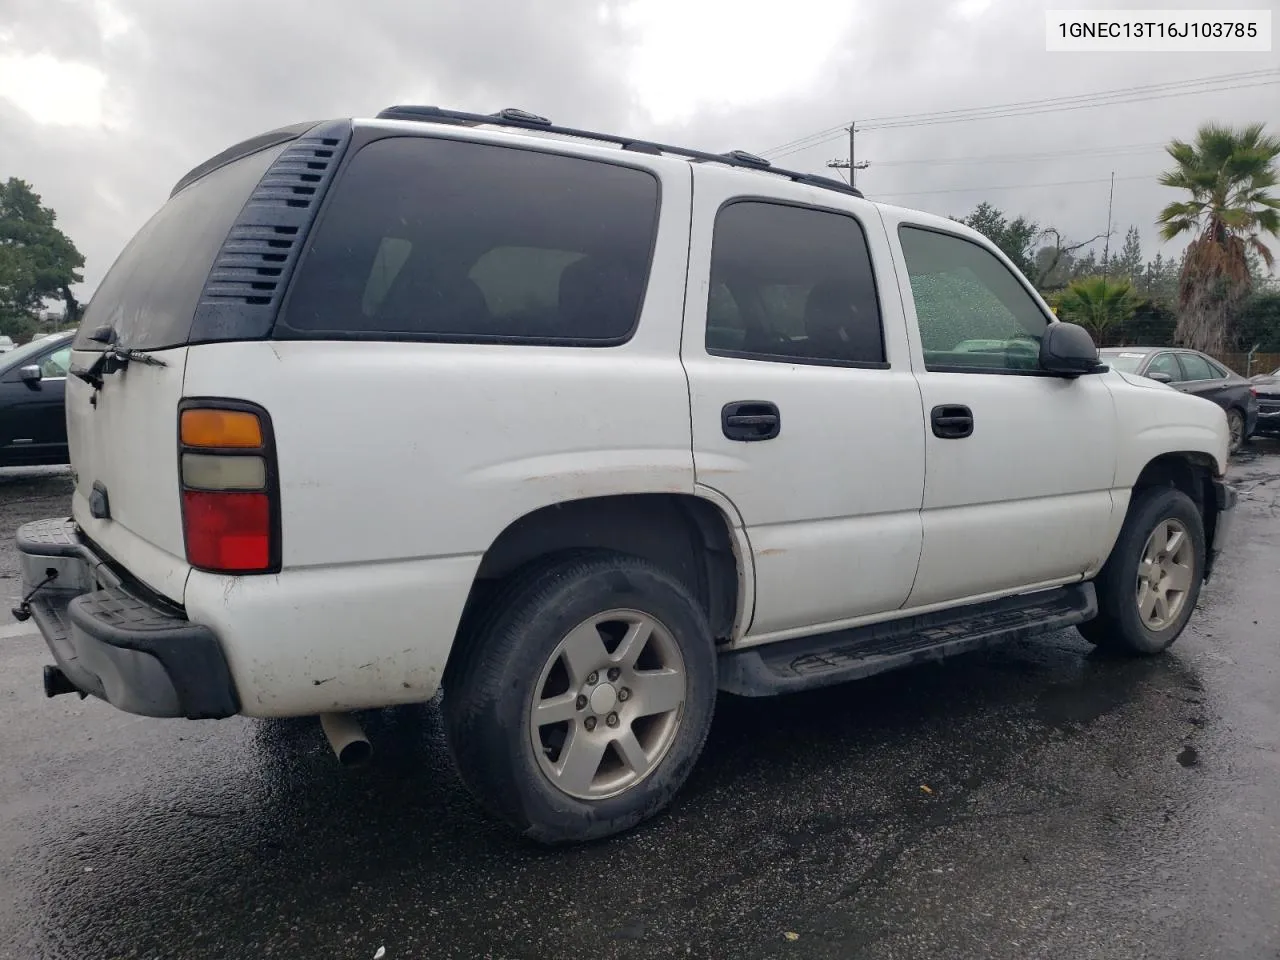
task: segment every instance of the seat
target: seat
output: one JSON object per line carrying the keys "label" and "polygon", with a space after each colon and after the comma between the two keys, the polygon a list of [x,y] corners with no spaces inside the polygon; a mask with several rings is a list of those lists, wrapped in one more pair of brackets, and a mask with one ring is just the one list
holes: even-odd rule
{"label": "seat", "polygon": [[635,325],[644,292],[644,276],[638,276],[632,267],[620,261],[596,257],[584,257],[565,268],[560,276],[558,298],[562,335],[569,338],[606,340],[626,336]]}
{"label": "seat", "polygon": [[427,271],[410,269],[411,264],[406,264],[378,312],[383,329],[407,332],[473,333],[482,335],[493,333],[493,319],[481,289],[468,277],[438,277]]}
{"label": "seat", "polygon": [[810,356],[849,362],[883,362],[884,350],[878,316],[863,317],[857,303],[865,298],[854,285],[839,281],[825,281],[815,285],[806,299],[804,320]]}

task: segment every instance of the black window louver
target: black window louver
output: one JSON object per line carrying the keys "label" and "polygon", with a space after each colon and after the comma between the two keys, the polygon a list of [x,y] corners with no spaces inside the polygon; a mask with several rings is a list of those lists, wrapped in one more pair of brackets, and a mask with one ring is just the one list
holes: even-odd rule
{"label": "black window louver", "polygon": [[321,201],[350,137],[350,121],[328,123],[289,143],[268,170],[250,196],[222,246],[207,279],[195,315],[190,343],[260,338],[268,334],[291,273]]}

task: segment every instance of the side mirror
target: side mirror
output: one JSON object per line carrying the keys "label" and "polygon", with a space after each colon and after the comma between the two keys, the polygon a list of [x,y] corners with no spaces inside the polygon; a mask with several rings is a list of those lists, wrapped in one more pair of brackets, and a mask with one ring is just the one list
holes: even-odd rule
{"label": "side mirror", "polygon": [[1072,377],[1099,372],[1103,368],[1096,345],[1086,328],[1068,322],[1054,322],[1047,327],[1040,343],[1039,360],[1041,368],[1047,372],[1066,377]]}
{"label": "side mirror", "polygon": [[1174,381],[1170,374],[1160,371],[1156,371],[1146,374],[1146,377],[1162,384],[1170,384]]}
{"label": "side mirror", "polygon": [[40,365],[28,365],[20,368],[18,372],[20,380],[29,385],[34,385],[39,383],[42,379],[42,371]]}

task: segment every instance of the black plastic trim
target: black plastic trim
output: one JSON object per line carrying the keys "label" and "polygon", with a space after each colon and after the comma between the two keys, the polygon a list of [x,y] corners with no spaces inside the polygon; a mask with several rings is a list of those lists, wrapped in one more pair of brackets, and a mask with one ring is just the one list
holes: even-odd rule
{"label": "black plastic trim", "polygon": [[310,121],[278,128],[247,139],[224,150],[192,169],[179,180],[171,190],[170,198],[205,176],[220,168],[261,150],[297,139],[309,130],[317,125],[320,121]]}
{"label": "black plastic trim", "polygon": [[196,308],[187,342],[193,344],[266,338],[270,333],[292,275],[324,199],[351,138],[352,124],[348,119],[311,126],[303,135],[288,138],[292,141],[273,162],[246,201],[215,258]]}
{"label": "black plastic trim", "polygon": [[733,694],[756,697],[803,691],[861,678],[916,663],[942,660],[946,657],[1063,628],[1093,619],[1097,614],[1096,590],[1090,581],[1038,592],[959,607],[816,636],[796,638],[724,653],[719,660],[719,689]]}
{"label": "black plastic trim", "polygon": [[450,124],[473,126],[486,125],[549,133],[612,144],[639,152],[667,154],[701,162],[715,163],[777,175],[799,183],[857,197],[864,195],[855,188],[841,181],[812,174],[775,167],[767,161],[740,150],[718,154],[617,135],[554,125],[544,118],[510,108],[491,115],[483,115],[419,105],[397,105],[383,109],[376,119]]}
{"label": "black plastic trim", "polygon": [[[526,337],[373,331],[306,331],[290,327],[287,322],[294,278],[298,271],[295,263],[270,333],[271,339],[285,341],[386,342],[458,344],[546,347],[603,348],[617,347],[629,343],[639,329],[652,280],[662,221],[664,189],[661,177],[652,169],[612,158],[586,157],[522,145],[491,143],[487,141],[463,140],[463,142],[498,148],[549,154],[616,166],[648,174],[655,181],[657,192],[654,210],[653,233],[647,261],[643,293],[630,329],[618,337],[604,338]],[[336,195],[347,166],[369,145],[383,140],[408,138],[425,139],[447,139],[424,129],[421,133],[392,132],[381,128],[357,127],[345,148],[344,157],[335,174],[336,187],[327,191],[315,223],[322,223],[329,197]]]}
{"label": "black plastic trim", "polygon": [[[262,457],[266,464],[266,485],[270,514],[270,537],[268,567],[259,570],[233,571],[201,567],[192,563],[193,569],[224,576],[252,576],[276,574],[282,570],[282,518],[279,474],[274,431],[271,418],[266,409],[250,401],[220,397],[186,397],[179,402],[176,420],[177,475],[182,476],[182,455],[186,453],[207,454],[227,454]],[[217,409],[250,413],[257,416],[262,430],[263,442],[260,448],[210,448],[185,446],[181,439],[181,427],[182,411],[192,409]],[[187,553],[186,535],[185,498],[182,498],[184,549]],[[257,492],[236,490],[226,492]],[[182,486],[182,490],[195,489]]]}
{"label": "black plastic trim", "polygon": [[[239,712],[239,702],[226,660],[214,634],[209,628],[170,616],[123,591],[107,589],[79,595],[72,600],[67,609],[73,647],[83,643],[76,635],[76,630],[103,648],[102,652],[115,661],[128,660],[119,652],[132,651],[152,657],[158,662],[176,694],[179,715],[192,719],[212,719],[232,716]],[[129,704],[116,704],[126,710]]]}

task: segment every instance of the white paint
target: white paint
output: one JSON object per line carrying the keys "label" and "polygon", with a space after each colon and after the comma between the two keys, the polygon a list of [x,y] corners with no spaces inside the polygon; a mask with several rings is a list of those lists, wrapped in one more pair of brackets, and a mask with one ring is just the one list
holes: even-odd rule
{"label": "white paint", "polygon": [[[697,481],[724,494],[741,512],[756,568],[756,607],[750,633],[766,633],[897,608],[907,599],[921,548],[919,508],[924,484],[924,441],[919,389],[911,370],[900,297],[882,297],[891,370],[778,363],[709,355],[704,344],[715,212],[731,198],[767,194],[854,215],[862,223],[882,291],[896,291],[890,247],[874,205],[857,198],[708,166],[695,167],[695,206],[683,350],[690,385]],[[724,438],[719,413],[728,401],[772,400],[781,410],[783,427],[778,439],[746,444]]]}
{"label": "white paint", "polygon": [[[223,645],[247,715],[286,716],[426,700],[438,686],[474,575],[486,550],[509,524],[537,509],[575,499],[629,493],[684,493],[708,498],[729,521],[741,582],[735,642],[757,643],[1035,589],[1092,575],[1112,547],[1133,481],[1150,458],[1171,451],[1199,451],[1226,468],[1226,417],[1210,402],[1115,373],[1067,379],[926,372],[895,224],[903,220],[961,233],[1000,256],[985,240],[957,224],[762,175],[556,140],[519,137],[536,148],[611,158],[650,169],[661,179],[663,202],[650,284],[637,333],[626,345],[607,349],[304,341],[222,343],[162,352],[165,368],[134,364],[111,379],[92,409],[88,385],[69,379],[69,429],[79,482],[74,513],[91,537],[144,582],[185,604],[190,619],[211,626]],[[707,355],[704,339],[714,213],[725,199],[745,194],[819,206],[858,216],[868,236],[884,317],[888,370],[855,369],[740,360]],[[277,440],[282,502],[284,568],[279,575],[236,578],[187,571],[183,556],[176,455],[177,405],[181,396],[222,396],[254,401],[270,411]],[[784,411],[779,439],[755,445],[726,441],[719,430],[722,404],[741,399],[772,399]],[[978,427],[968,440],[940,441],[926,427],[926,411],[943,402],[970,405]],[[109,484],[115,521],[90,519],[85,502],[94,477]],[[505,142],[517,138],[492,131],[450,127],[442,135]]]}

